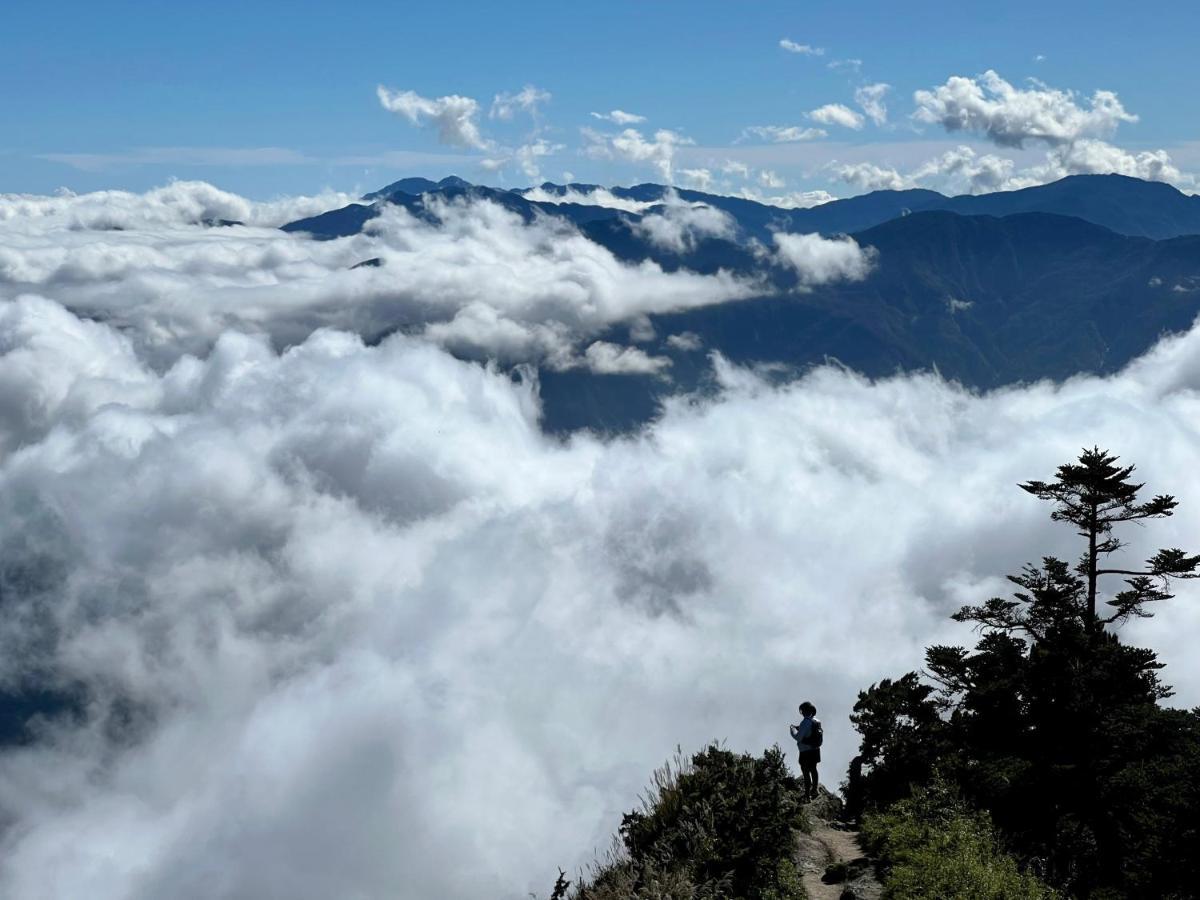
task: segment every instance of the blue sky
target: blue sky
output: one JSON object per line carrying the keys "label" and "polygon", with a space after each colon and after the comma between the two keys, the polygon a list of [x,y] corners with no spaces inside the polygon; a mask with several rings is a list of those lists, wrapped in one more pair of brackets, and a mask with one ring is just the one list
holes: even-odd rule
{"label": "blue sky", "polygon": [[[537,177],[619,183],[663,179],[661,169],[580,134],[583,126],[611,136],[624,129],[589,115],[620,108],[646,118],[631,125],[650,142],[660,128],[679,136],[670,174],[678,183],[704,186],[682,172],[710,172],[712,188],[776,194],[816,190],[848,195],[896,178],[839,173],[832,166],[870,162],[915,184],[956,186],[916,172],[924,162],[959,146],[1013,161],[1013,174],[1040,163],[1051,144],[1036,139],[1000,149],[983,134],[912,121],[913,92],[992,70],[1021,91],[1036,77],[1048,88],[1075,91],[1081,108],[1096,90],[1113,91],[1136,122],[1123,120],[1113,133],[1091,135],[1133,154],[1164,150],[1183,174],[1200,170],[1198,68],[1194,45],[1200,6],[1181,2],[1147,6],[1120,2],[1016,2],[984,5],[936,0],[903,6],[879,2],[524,2],[354,3],[258,3],[51,2],[6,8],[0,44],[0,191],[26,192],[113,187],[143,189],[176,178],[201,178],[256,198],[303,191],[368,189],[407,174],[462,176],[512,186],[532,181],[513,154],[536,139],[554,151],[536,160]],[[493,149],[447,146],[428,122],[415,124],[381,107],[377,85],[431,99],[457,94],[479,101],[478,125]],[[857,128],[819,125],[811,112],[830,103],[858,112],[856,87],[887,83],[888,121]],[[530,85],[550,94],[534,119],[522,113],[507,121],[488,117],[494,96]],[[825,137],[781,144],[742,133],[751,126],[821,128]],[[819,55],[790,52],[779,45],[783,38],[824,51]],[[492,169],[480,168],[481,159],[514,157]]]}

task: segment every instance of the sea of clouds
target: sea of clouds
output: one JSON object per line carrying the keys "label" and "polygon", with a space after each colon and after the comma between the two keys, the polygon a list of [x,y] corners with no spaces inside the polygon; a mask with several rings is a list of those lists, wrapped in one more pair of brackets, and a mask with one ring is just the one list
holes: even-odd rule
{"label": "sea of clouds", "polygon": [[[658,763],[715,739],[748,752],[784,743],[799,700],[814,699],[827,728],[825,781],[836,784],[857,744],[846,717],[860,688],[920,666],[925,644],[972,640],[947,614],[1005,590],[1004,575],[1047,553],[1075,557],[1077,540],[1016,486],[1098,443],[1137,463],[1151,491],[1178,494],[1180,515],[1132,533],[1128,561],[1161,545],[1200,546],[1200,332],[1168,339],[1118,375],[974,394],[927,374],[872,382],[831,366],[779,387],[713,356],[717,395],[670,401],[658,422],[633,436],[552,438],[540,431],[537,380],[509,363],[584,359],[592,336],[611,323],[699,303],[742,302],[758,287],[730,275],[704,276],[622,263],[560,222],[523,223],[486,204],[449,208],[435,225],[390,212],[368,234],[322,243],[271,228],[343,198],[254,204],[207,186],[179,184],[144,195],[0,199],[0,685],[5,691],[68,691],[84,699],[77,714],[38,723],[28,744],[0,749],[0,896],[61,898],[524,897],[601,851]],[[1197,591],[1187,590],[1128,636],[1158,648],[1182,706],[1200,705]],[[815,278],[862,277],[871,249],[782,239],[774,250]],[[499,363],[463,360],[459,341]],[[198,223],[219,217],[248,223],[219,229]],[[383,267],[350,268],[378,256]]]}

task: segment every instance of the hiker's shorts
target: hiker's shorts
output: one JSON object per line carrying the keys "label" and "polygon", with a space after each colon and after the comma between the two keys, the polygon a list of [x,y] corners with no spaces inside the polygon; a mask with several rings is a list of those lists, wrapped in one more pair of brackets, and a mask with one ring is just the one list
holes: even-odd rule
{"label": "hiker's shorts", "polygon": [[820,748],[810,750],[799,753],[799,762],[801,770],[804,771],[808,768],[815,768],[817,764],[821,761]]}

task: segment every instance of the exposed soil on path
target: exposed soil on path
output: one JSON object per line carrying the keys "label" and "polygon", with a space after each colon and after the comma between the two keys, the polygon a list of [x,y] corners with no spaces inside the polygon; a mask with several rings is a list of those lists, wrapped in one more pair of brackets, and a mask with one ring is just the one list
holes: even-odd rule
{"label": "exposed soil on path", "polygon": [[802,874],[803,885],[810,900],[875,900],[882,895],[882,887],[875,878],[871,864],[864,856],[858,841],[858,832],[837,822],[840,804],[832,795],[822,792],[822,796],[810,804],[809,811],[812,822],[812,831],[799,837],[797,844],[797,861]]}

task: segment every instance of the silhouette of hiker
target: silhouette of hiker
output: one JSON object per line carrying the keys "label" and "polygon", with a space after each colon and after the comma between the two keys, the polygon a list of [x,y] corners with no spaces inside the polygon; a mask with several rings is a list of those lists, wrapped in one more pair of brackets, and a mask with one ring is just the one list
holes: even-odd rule
{"label": "silhouette of hiker", "polygon": [[811,702],[805,701],[798,706],[803,719],[799,724],[789,726],[792,738],[797,742],[799,753],[799,764],[804,779],[805,801],[816,799],[819,782],[817,766],[821,759],[820,747],[823,742],[823,731],[820,721],[815,718],[816,708]]}

